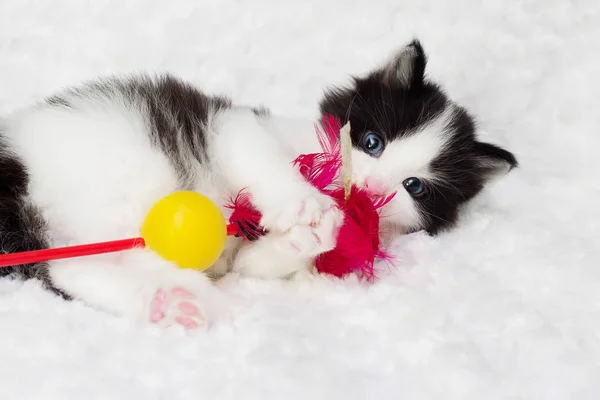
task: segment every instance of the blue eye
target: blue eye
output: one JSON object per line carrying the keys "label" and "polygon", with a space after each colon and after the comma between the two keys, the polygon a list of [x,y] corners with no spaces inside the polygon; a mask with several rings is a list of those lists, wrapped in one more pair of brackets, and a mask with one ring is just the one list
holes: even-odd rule
{"label": "blue eye", "polygon": [[380,136],[375,133],[371,132],[365,135],[363,139],[362,146],[365,152],[370,155],[375,156],[379,156],[382,152],[384,147],[384,143]]}
{"label": "blue eye", "polygon": [[413,177],[404,180],[403,184],[407,192],[412,196],[418,196],[422,195],[425,191],[425,187],[423,183],[420,179]]}

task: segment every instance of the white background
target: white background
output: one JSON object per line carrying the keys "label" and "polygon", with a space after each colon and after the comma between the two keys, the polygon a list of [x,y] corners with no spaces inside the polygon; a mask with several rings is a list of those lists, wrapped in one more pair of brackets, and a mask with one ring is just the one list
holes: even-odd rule
{"label": "white background", "polygon": [[207,91],[231,95],[240,103],[267,105],[277,114],[312,116],[325,85],[345,82],[349,74],[365,73],[414,36],[419,36],[430,56],[429,75],[442,83],[452,96],[475,113],[487,139],[515,151],[522,167],[484,193],[464,214],[460,228],[435,240],[417,235],[396,245],[402,264],[373,287],[324,280],[300,284],[267,283],[229,278],[223,288],[247,299],[248,308],[229,325],[192,339],[175,330],[163,334],[90,309],[78,303],[63,303],[31,283],[0,282],[0,390],[2,399],[346,399],[600,399],[600,344],[600,206],[600,132],[599,81],[600,3],[596,1],[537,0],[523,1],[440,0],[304,1],[261,0],[247,1],[140,0],[48,1],[1,0],[0,5],[0,114],[37,100],[63,87],[103,74],[169,70],[202,86]]}

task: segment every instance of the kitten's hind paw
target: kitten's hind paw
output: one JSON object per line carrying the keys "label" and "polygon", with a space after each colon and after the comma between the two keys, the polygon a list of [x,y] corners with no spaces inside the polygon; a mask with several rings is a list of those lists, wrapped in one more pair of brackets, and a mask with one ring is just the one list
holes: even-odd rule
{"label": "kitten's hind paw", "polygon": [[206,327],[206,319],[203,312],[198,298],[187,289],[180,287],[174,287],[170,288],[158,288],[150,305],[150,321],[164,327],[170,326],[177,323],[187,329],[200,329]]}

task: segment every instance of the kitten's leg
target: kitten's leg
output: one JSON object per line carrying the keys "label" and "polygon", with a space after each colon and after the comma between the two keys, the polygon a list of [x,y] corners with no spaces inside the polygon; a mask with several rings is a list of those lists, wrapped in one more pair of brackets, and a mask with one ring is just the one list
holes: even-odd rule
{"label": "kitten's leg", "polygon": [[293,155],[285,150],[285,145],[278,141],[277,132],[271,132],[261,124],[261,118],[247,110],[234,110],[225,112],[217,117],[213,126],[216,132],[212,147],[212,156],[220,172],[233,192],[246,187],[252,196],[254,205],[260,210],[263,216],[261,224],[284,241],[288,247],[300,244],[300,248],[295,250],[300,258],[325,252],[333,248],[339,227],[344,217],[331,198],[320,193],[317,189],[307,182],[297,169],[292,166]]}
{"label": "kitten's leg", "polygon": [[176,323],[188,328],[202,328],[223,315],[224,297],[204,274],[191,270],[179,269],[152,252],[141,249],[135,249],[116,255],[105,255],[52,261],[48,272],[53,284],[65,292],[91,306],[104,311],[166,326]]}

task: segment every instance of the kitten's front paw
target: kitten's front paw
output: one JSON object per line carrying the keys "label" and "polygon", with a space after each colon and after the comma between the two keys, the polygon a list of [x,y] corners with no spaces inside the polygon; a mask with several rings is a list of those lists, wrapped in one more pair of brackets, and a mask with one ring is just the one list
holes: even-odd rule
{"label": "kitten's front paw", "polygon": [[273,206],[269,209],[264,211],[261,223],[271,234],[281,238],[278,244],[281,250],[290,251],[304,258],[309,258],[330,250],[335,247],[338,232],[343,222],[343,214],[331,198],[321,193],[311,186],[290,194],[284,202]]}
{"label": "kitten's front paw", "polygon": [[296,225],[317,225],[321,220],[325,211],[333,206],[333,202],[328,202],[311,195],[297,199],[285,199],[284,204],[274,205],[263,212],[263,216],[260,224],[272,232],[284,233]]}
{"label": "kitten's front paw", "polygon": [[149,315],[150,321],[164,327],[167,327],[177,323],[187,329],[197,329],[205,327],[207,321],[198,298],[193,293],[182,287],[173,287],[169,288],[158,288],[150,304]]}
{"label": "kitten's front paw", "polygon": [[293,227],[299,225],[306,225],[315,227],[320,224],[325,213],[333,208],[337,208],[335,202],[330,198],[322,194],[315,188],[308,184],[293,188],[297,190],[283,189],[280,190],[286,191],[283,196],[276,196],[279,202],[271,204],[262,211],[263,216],[261,221],[261,225],[273,232],[283,233],[288,231]]}
{"label": "kitten's front paw", "polygon": [[281,245],[288,246],[288,250],[295,252],[301,257],[306,258],[310,258],[331,250],[335,247],[338,233],[340,227],[343,222],[343,214],[337,207],[333,206],[322,213],[319,222],[315,224],[299,224],[295,225],[282,235]]}

